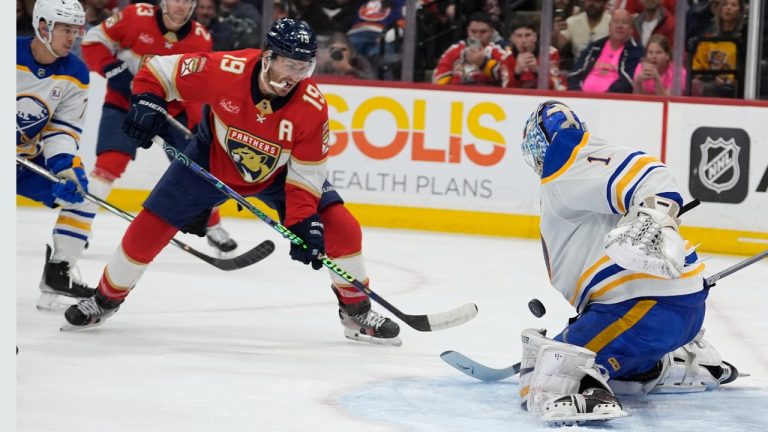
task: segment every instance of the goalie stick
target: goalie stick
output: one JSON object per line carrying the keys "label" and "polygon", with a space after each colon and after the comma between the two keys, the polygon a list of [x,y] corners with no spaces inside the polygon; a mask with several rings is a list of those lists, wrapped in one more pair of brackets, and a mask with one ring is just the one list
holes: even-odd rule
{"label": "goalie stick", "polygon": [[[172,237],[171,243],[175,246],[208,263],[222,270],[229,271],[243,268],[258,262],[270,255],[274,251],[275,245],[271,240],[267,240],[261,243],[250,250],[236,257],[230,258],[218,258],[207,255],[194,249],[188,245]],[[64,180],[56,176],[46,169],[32,162],[17,155],[16,158],[17,163],[52,182],[61,182],[66,180]],[[130,222],[134,220],[134,216],[91,194],[84,192],[83,194],[84,198],[102,207],[124,219]]]}
{"label": "goalie stick", "polygon": [[[440,355],[441,359],[454,368],[469,376],[482,381],[493,382],[503,380],[519,373],[521,364],[519,362],[511,366],[501,369],[491,368],[475,361],[464,355],[456,351],[449,350],[444,352]],[[705,283],[708,288],[714,287],[717,281],[762,259],[768,257],[768,249],[756,255],[742,261],[705,279]],[[749,375],[741,373],[740,376],[747,376]]]}
{"label": "goalie stick", "polygon": [[[420,331],[432,331],[445,329],[462,324],[474,318],[478,312],[477,305],[469,303],[445,312],[425,315],[412,315],[404,313],[384,299],[325,255],[322,260],[323,265],[388,310],[409,326]],[[182,153],[156,136],[154,142],[160,144],[168,154],[193,171],[219,190],[220,192],[233,199],[242,206],[247,209],[291,242],[306,247],[304,241],[280,223],[274,220],[260,210],[231,188]]]}

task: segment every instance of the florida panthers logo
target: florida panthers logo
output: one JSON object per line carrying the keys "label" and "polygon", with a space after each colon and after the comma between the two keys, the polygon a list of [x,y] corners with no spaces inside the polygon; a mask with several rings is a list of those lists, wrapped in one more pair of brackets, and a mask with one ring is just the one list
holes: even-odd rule
{"label": "florida panthers logo", "polygon": [[243,179],[250,183],[255,183],[260,181],[269,175],[275,168],[277,164],[281,150],[280,146],[265,141],[255,136],[240,130],[234,128],[230,128],[227,133],[226,144],[230,157],[240,173]]}
{"label": "florida panthers logo", "polygon": [[17,133],[17,150],[29,154],[37,154],[36,147],[37,138],[48,123],[50,116],[50,110],[46,104],[41,100],[31,95],[19,95],[16,100],[17,106],[16,131]]}

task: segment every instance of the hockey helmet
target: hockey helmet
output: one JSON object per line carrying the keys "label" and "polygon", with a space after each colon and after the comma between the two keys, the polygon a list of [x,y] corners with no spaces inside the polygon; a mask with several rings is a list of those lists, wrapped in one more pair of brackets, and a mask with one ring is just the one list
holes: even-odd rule
{"label": "hockey helmet", "polygon": [[[84,33],[85,17],[85,12],[79,0],[37,0],[33,9],[33,25],[36,36],[51,52],[50,44],[52,40],[52,32],[56,23],[61,23],[82,26],[78,37],[82,37]],[[39,24],[42,19],[45,23],[48,31],[47,39],[40,33]]]}
{"label": "hockey helmet", "polygon": [[270,50],[275,54],[292,59],[296,60],[309,62],[314,60],[317,52],[317,43],[315,33],[305,21],[290,19],[292,18],[283,18],[274,22],[266,35],[267,43],[265,49]]}
{"label": "hockey helmet", "polygon": [[547,149],[561,130],[571,128],[587,131],[586,126],[570,108],[562,102],[551,100],[540,104],[528,119],[523,132],[523,139],[521,146],[523,156],[527,164],[532,167],[537,174],[541,175],[543,171],[543,163]]}

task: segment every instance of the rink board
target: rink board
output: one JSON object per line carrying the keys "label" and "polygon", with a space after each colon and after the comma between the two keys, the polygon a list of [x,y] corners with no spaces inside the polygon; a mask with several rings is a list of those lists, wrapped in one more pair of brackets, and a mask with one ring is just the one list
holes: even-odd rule
{"label": "rink board", "polygon": [[[556,98],[569,104],[588,125],[589,130],[609,141],[640,149],[665,160],[681,184],[688,200],[695,196],[703,200],[701,206],[684,217],[684,234],[705,251],[752,254],[768,248],[768,194],[768,135],[764,123],[768,115],[768,103],[709,102],[702,100],[600,96],[580,97],[575,93],[521,92],[455,87],[439,89],[429,86],[377,82],[376,86],[321,84],[329,107],[331,138],[329,178],[364,225],[462,233],[523,237],[538,237],[538,197],[537,178],[520,156],[519,145],[525,120],[540,101]],[[127,210],[135,212],[168,164],[161,148],[139,151],[136,162],[130,165],[109,200]],[[104,89],[104,80],[92,74],[90,105],[81,150],[86,167],[94,165],[96,135]],[[225,206],[224,215],[248,216],[231,205]]]}

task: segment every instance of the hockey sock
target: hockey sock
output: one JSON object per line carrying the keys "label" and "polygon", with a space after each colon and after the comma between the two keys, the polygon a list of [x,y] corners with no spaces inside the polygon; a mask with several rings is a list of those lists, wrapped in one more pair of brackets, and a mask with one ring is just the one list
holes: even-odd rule
{"label": "hockey sock", "polygon": [[128,164],[131,160],[131,156],[125,153],[120,152],[118,151],[111,150],[100,153],[97,157],[94,168],[91,174],[100,177],[104,180],[109,182],[113,182],[121,176],[125,171]]}
{"label": "hockey sock", "polygon": [[110,259],[100,280],[98,289],[106,297],[112,300],[122,300],[139,281],[147,267],[160,252],[170,241],[178,229],[164,221],[148,210],[142,210],[130,225],[124,236],[120,245]]}
{"label": "hockey sock", "polygon": [[[369,282],[362,253],[362,234],[359,223],[343,204],[334,204],[320,211],[321,222],[323,222],[326,251],[327,255],[343,268],[367,286]],[[341,303],[346,304],[358,303],[366,299],[366,295],[330,270],[333,287]]]}
{"label": "hockey sock", "polygon": [[53,231],[53,237],[54,249],[51,260],[56,262],[65,261],[74,266],[80,258],[90,235],[91,226],[95,213],[85,211],[71,208],[64,208],[60,212]]}
{"label": "hockey sock", "polygon": [[207,225],[207,227],[212,227],[220,223],[221,219],[219,207],[216,207],[212,209]]}
{"label": "hockey sock", "polygon": [[[97,157],[96,164],[89,176],[88,193],[103,200],[106,200],[112,188],[114,180],[120,177],[130,160],[130,156],[124,153],[113,151],[105,151]],[[87,200],[82,204],[76,208],[88,214],[93,214],[92,220],[100,208],[99,205]]]}

